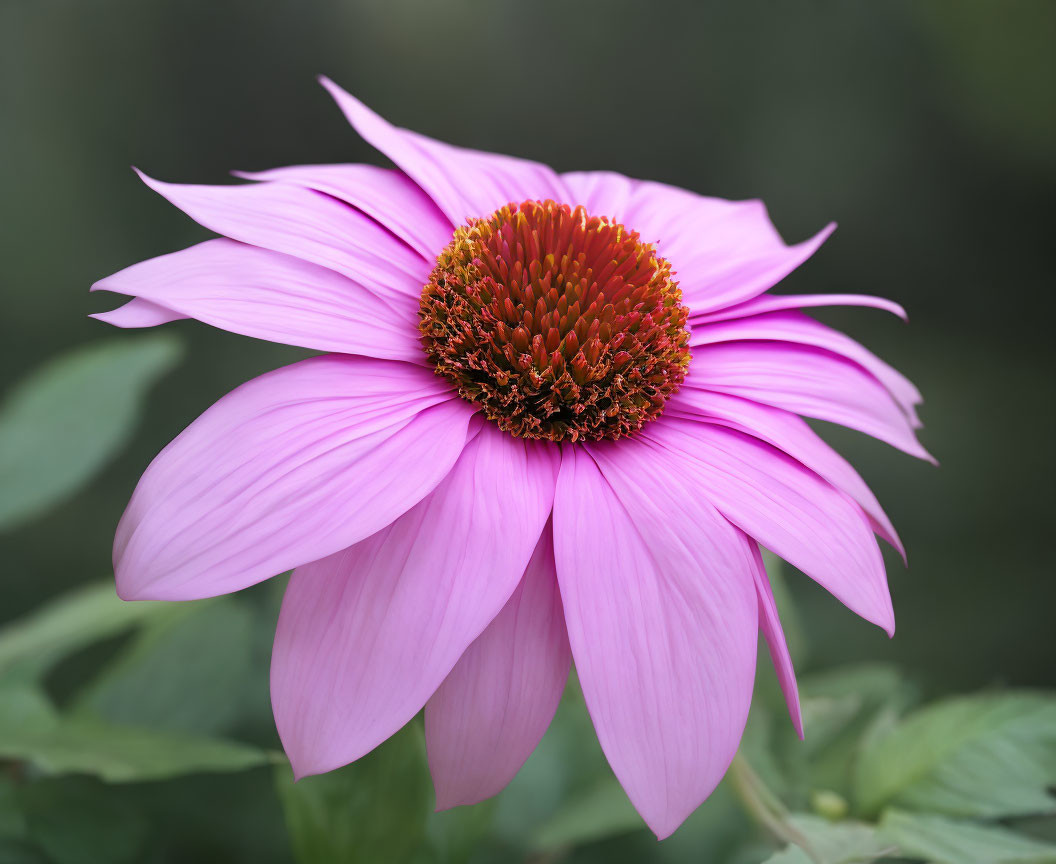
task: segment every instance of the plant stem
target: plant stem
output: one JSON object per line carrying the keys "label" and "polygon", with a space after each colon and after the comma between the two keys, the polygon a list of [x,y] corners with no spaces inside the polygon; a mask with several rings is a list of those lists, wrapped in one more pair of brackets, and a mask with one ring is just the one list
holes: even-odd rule
{"label": "plant stem", "polygon": [[734,790],[748,814],[781,842],[794,844],[802,849],[815,864],[826,864],[808,840],[788,819],[788,810],[739,752],[731,764],[728,775]]}

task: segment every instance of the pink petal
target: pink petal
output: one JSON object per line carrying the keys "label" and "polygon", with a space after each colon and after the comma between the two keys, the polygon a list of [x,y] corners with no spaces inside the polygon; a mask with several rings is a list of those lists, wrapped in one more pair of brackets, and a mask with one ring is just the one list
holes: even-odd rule
{"label": "pink petal", "polygon": [[752,437],[733,430],[665,415],[642,430],[643,435],[682,457],[685,481],[711,501],[724,516],[760,543],[807,574],[857,614],[893,635],[894,617],[882,559],[870,527],[859,507],[824,480],[784,453]]}
{"label": "pink petal", "polygon": [[695,316],[746,301],[766,291],[811,257],[836,226],[832,223],[812,238],[794,246],[786,246],[771,223],[764,205],[758,201],[732,201],[707,197],[660,183],[632,180],[610,172],[580,172],[561,175],[576,202],[595,215],[611,216],[639,233],[645,241],[656,243],[659,254],[670,262],[683,293],[683,300]]}
{"label": "pink petal", "polygon": [[139,173],[144,182],[204,227],[235,240],[287,254],[338,272],[370,290],[400,310],[409,309],[408,301],[416,303],[431,267],[421,256],[369,217],[325,194],[284,183],[266,183],[224,186],[170,184],[155,180]]}
{"label": "pink petal", "polygon": [[278,623],[272,662],[272,701],[278,731],[298,777],[328,771],[361,757],[406,724],[440,685],[466,649],[498,614],[519,584],[553,505],[556,450],[511,437],[486,422],[443,482],[426,499],[377,534],[337,554],[297,569],[289,584]]}
{"label": "pink petal", "polygon": [[710,323],[769,312],[813,307],[836,306],[860,306],[876,308],[890,312],[905,320],[909,319],[902,305],[886,299],[867,295],[844,294],[810,295],[778,295],[766,294],[718,311],[691,316],[691,323],[696,324]]}
{"label": "pink petal", "polygon": [[905,558],[904,548],[891,522],[868,486],[851,465],[826,443],[799,417],[781,409],[773,408],[751,400],[721,393],[694,388],[685,388],[671,398],[668,408],[670,412],[735,429],[760,439],[783,451],[848,495],[860,506],[870,521],[873,530],[893,546]]}
{"label": "pink petal", "polygon": [[507,203],[551,199],[564,202],[568,197],[564,185],[556,173],[547,166],[524,159],[456,147],[392,125],[324,76],[321,80],[350,123],[365,140],[389,158],[424,190],[456,226],[471,218],[487,216]]}
{"label": "pink petal", "polygon": [[797,311],[767,313],[723,322],[694,326],[689,345],[696,346],[732,341],[753,340],[767,340],[796,343],[825,349],[857,363],[879,381],[895,399],[911,421],[915,422],[914,406],[923,401],[919,390],[901,373],[849,337]]}
{"label": "pink petal", "polygon": [[504,608],[469,647],[425,707],[425,728],[430,769],[434,779],[438,809],[476,803],[498,793],[508,784],[537,745],[552,720],[564,688],[570,665],[570,651],[556,579],[551,526],[547,525],[522,580]]}
{"label": "pink petal", "polygon": [[918,458],[934,461],[917,440],[910,420],[884,386],[860,366],[828,351],[802,345],[770,342],[732,342],[693,348],[693,360],[685,386],[729,393],[810,417],[836,423],[864,432]]}
{"label": "pink petal", "polygon": [[89,315],[90,317],[120,328],[142,328],[158,326],[188,317],[165,307],[140,298],[134,298],[121,306],[106,312]]}
{"label": "pink petal", "polygon": [[425,369],[404,363],[329,355],[305,360],[253,379],[219,400],[159,454],[144,473],[119,524],[113,553],[118,589],[124,599],[193,599],[231,592],[339,550],[378,531],[425,496],[446,475],[464,447],[472,406],[453,395],[445,384]]}
{"label": "pink petal", "polygon": [[759,621],[793,725],[798,735],[802,739],[804,735],[801,705],[795,673],[770,583],[758,545],[753,542],[752,547],[754,566],[753,570],[759,603]]}
{"label": "pink petal", "polygon": [[555,557],[570,642],[586,703],[607,759],[637,810],[660,839],[670,834],[715,788],[736,752],[751,700],[758,633],[756,598],[747,541],[698,494],[685,485],[680,461],[640,440],[627,439],[613,446],[565,447],[554,507]]}
{"label": "pink petal", "polygon": [[[334,271],[288,255],[226,239],[217,239],[136,264],[94,284],[93,290],[105,290],[137,297],[127,306],[149,302],[152,308],[169,310],[169,317],[193,317],[213,326],[247,336],[319,350],[417,362],[425,361],[416,326],[417,316],[409,303],[400,315],[373,292]],[[149,320],[133,325],[126,323],[117,326],[154,326]],[[115,311],[99,317],[114,323]]]}
{"label": "pink petal", "polygon": [[335,197],[359,209],[406,242],[432,264],[443,247],[451,241],[454,229],[451,223],[414,181],[400,171],[363,164],[289,166],[260,172],[234,172],[236,176],[251,180],[283,182],[310,188]]}

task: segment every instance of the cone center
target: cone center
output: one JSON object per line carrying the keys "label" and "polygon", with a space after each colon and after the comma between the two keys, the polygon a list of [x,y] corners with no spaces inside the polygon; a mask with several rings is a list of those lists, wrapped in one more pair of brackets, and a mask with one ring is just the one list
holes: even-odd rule
{"label": "cone center", "polygon": [[507,204],[486,218],[469,220],[441,253],[421,295],[419,315],[422,344],[440,374],[450,379],[462,397],[480,406],[487,416],[505,430],[519,437],[557,441],[616,439],[635,432],[662,412],[667,400],[682,384],[690,358],[687,311],[668,262],[634,231],[611,219],[589,215],[584,209],[544,200]]}

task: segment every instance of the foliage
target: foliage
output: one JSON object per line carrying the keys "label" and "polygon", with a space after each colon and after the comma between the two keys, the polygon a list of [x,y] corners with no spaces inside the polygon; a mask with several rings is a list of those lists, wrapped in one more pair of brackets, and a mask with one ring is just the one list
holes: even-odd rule
{"label": "foliage", "polygon": [[[471,864],[525,860],[553,862],[714,860],[742,864],[847,864],[889,860],[959,864],[1041,864],[1055,861],[1056,693],[999,690],[924,703],[900,669],[870,663],[832,667],[799,679],[807,739],[796,738],[771,672],[763,671],[739,756],[721,786],[672,838],[657,846],[608,768],[595,737],[574,674],[547,736],[506,791],[492,801],[435,814],[420,718],[358,762],[325,775],[295,781],[274,736],[267,703],[268,655],[282,581],[225,598],[178,604],[121,602],[110,579],[87,582],[0,629],[0,860],[14,864],[128,864],[196,859],[253,862]],[[17,386],[0,411],[0,528],[11,529],[72,494],[127,440],[147,389],[180,355],[169,338],[148,337],[90,347],[60,359]],[[767,557],[797,662],[809,648],[807,630],[790,605],[777,560]]]}
{"label": "foliage", "polygon": [[144,394],[158,378],[174,366],[180,355],[179,345],[171,337],[153,334],[136,338],[113,339],[64,354],[38,370],[10,391],[0,411],[0,530],[11,528],[33,517],[75,490],[94,475],[130,436]]}

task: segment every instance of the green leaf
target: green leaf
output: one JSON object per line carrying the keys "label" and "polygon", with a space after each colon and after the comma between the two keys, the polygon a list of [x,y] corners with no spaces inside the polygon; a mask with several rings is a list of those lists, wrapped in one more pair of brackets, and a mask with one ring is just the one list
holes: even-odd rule
{"label": "green leaf", "polygon": [[146,819],[129,796],[86,778],[39,780],[20,788],[18,796],[26,821],[29,835],[55,864],[133,864],[142,860],[148,834]]}
{"label": "green leaf", "polygon": [[85,586],[52,600],[49,604],[0,630],[0,673],[16,674],[20,677],[36,678],[43,674],[57,661],[88,644],[117,634],[148,618],[172,614],[175,605],[161,602],[125,602],[117,597],[112,579],[104,582]]}
{"label": "green leaf", "polygon": [[244,698],[247,680],[257,684],[252,675],[252,613],[239,599],[227,597],[177,605],[172,614],[150,621],[129,645],[79,697],[75,713],[81,716],[93,716],[115,723],[168,730],[215,734],[231,731],[248,699]]}
{"label": "green leaf", "polygon": [[413,721],[378,748],[352,764],[323,775],[307,777],[295,782],[288,764],[277,766],[275,778],[278,794],[283,806],[296,860],[302,864],[378,864],[399,864],[415,860],[425,843],[426,821],[431,809],[431,785],[425,756],[424,737],[419,722]]}
{"label": "green leaf", "polygon": [[881,836],[897,846],[904,857],[923,859],[934,864],[1056,864],[1056,845],[1041,842],[1004,828],[954,820],[940,816],[888,810],[884,813],[879,828]]}
{"label": "green leaf", "polygon": [[436,860],[442,864],[465,864],[471,860],[487,836],[494,820],[498,798],[490,798],[474,805],[460,806],[443,811],[430,813],[427,822],[427,831],[430,842],[436,853]]}
{"label": "green leaf", "polygon": [[60,718],[39,691],[22,686],[0,689],[0,758],[29,761],[43,772],[51,774],[84,773],[112,782],[123,782],[162,779],[187,773],[237,771],[269,762],[268,754],[258,748],[231,741],[106,724],[91,720]]}
{"label": "green leaf", "polygon": [[124,443],[136,422],[143,397],[156,380],[175,365],[181,353],[178,343],[169,336],[155,334],[94,344],[59,356],[14,387],[0,407],[0,529],[8,529],[35,516],[86,483]]}
{"label": "green leaf", "polygon": [[567,801],[540,829],[533,845],[537,851],[551,851],[643,829],[643,822],[615,777],[609,776]]}
{"label": "green leaf", "polygon": [[788,819],[788,826],[802,838],[802,845],[791,845],[768,859],[764,864],[864,864],[881,859],[894,850],[889,840],[879,835],[873,826],[854,822],[833,823],[821,818],[798,813]]}
{"label": "green leaf", "polygon": [[842,667],[803,678],[800,683],[806,736],[803,743],[807,752],[813,755],[827,749],[836,737],[860,721],[868,722],[882,707],[902,708],[908,699],[907,686],[898,670],[891,666],[880,664],[859,664]]}
{"label": "green leaf", "polygon": [[993,818],[1052,811],[1056,803],[1046,789],[1056,781],[1056,698],[1048,694],[1023,692],[1000,695],[984,695],[954,699],[918,710],[903,721],[876,732],[865,744],[856,771],[856,794],[862,810],[872,815],[889,803],[907,809],[936,812],[948,815]]}

